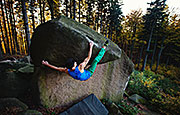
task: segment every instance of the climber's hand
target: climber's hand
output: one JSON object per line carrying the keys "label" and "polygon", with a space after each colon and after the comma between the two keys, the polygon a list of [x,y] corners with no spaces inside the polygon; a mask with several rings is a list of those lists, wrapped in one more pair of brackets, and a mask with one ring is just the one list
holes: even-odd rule
{"label": "climber's hand", "polygon": [[91,48],[93,47],[94,43],[92,42],[89,43],[89,44]]}
{"label": "climber's hand", "polygon": [[49,63],[48,62],[43,60],[42,63],[44,65],[49,65]]}

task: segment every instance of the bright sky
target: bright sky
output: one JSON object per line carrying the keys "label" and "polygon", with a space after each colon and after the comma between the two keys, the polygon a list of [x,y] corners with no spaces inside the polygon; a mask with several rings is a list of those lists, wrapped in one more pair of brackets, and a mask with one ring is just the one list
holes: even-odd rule
{"label": "bright sky", "polygon": [[[146,13],[146,9],[150,6],[146,3],[150,3],[152,1],[156,1],[154,0],[122,0],[124,5],[122,7],[123,14],[126,15],[132,11],[130,10],[136,10],[141,8],[143,12],[144,15]],[[180,16],[180,0],[167,0],[166,3],[169,7],[169,9],[171,12],[174,7],[173,13],[179,14]]]}

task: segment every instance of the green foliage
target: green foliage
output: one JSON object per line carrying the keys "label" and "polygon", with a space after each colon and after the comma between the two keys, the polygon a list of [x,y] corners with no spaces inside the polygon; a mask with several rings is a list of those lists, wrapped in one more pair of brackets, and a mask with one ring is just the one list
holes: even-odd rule
{"label": "green foliage", "polygon": [[180,46],[179,43],[180,45],[180,40],[178,36],[180,36],[180,19],[176,14],[174,15],[169,17],[169,22],[170,22],[167,27],[166,30],[167,28],[167,32],[166,32],[168,35],[166,40],[165,41],[165,47],[164,51],[165,49],[164,53],[169,59],[170,57],[171,63],[172,64],[178,66],[179,66],[180,58],[180,49],[179,51]]}
{"label": "green foliage", "polygon": [[155,107],[152,109],[155,109],[162,113],[166,112],[172,114],[176,114],[180,112],[178,110],[180,106],[180,87],[176,84],[171,79],[167,78],[162,75],[156,74],[153,72],[149,70],[145,70],[144,72],[134,71],[131,76],[131,78],[128,85],[128,92],[129,94],[133,94],[135,93],[140,95],[148,100],[148,104],[146,105],[151,105],[148,107]]}
{"label": "green foliage", "polygon": [[122,99],[121,101],[117,103],[110,101],[112,100],[105,99],[100,100],[102,101],[102,102],[106,107],[109,111],[109,113],[110,115],[119,114],[124,114],[122,115],[126,114],[133,115],[138,115],[136,114],[141,113],[141,111],[136,107],[127,102],[127,100],[126,99]]}
{"label": "green foliage", "polygon": [[166,67],[165,65],[162,65],[158,67],[157,73],[171,79],[172,80],[179,80],[180,78],[180,69],[177,67],[172,66],[174,65],[170,65]]}
{"label": "green foliage", "polygon": [[140,95],[145,97],[147,99],[152,99],[149,97],[154,97],[157,95],[153,92],[155,91],[156,92],[158,90],[156,81],[155,80],[153,77],[154,75],[154,73],[150,71],[138,72],[140,71],[134,71],[131,76],[131,80],[129,82],[128,89],[129,93],[133,94],[136,93]]}

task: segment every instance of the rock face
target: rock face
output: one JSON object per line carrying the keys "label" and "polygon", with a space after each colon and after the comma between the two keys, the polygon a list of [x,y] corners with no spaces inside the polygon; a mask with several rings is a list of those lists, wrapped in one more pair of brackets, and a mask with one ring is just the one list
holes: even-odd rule
{"label": "rock face", "polygon": [[[107,47],[107,51],[104,57],[101,62],[103,64],[99,64],[93,76],[89,80],[84,82],[76,80],[69,76],[64,73],[58,72],[47,67],[40,66],[42,60],[47,60],[52,64],[58,66],[63,66],[68,58],[74,57],[75,60],[79,63],[83,61],[87,57],[89,48],[88,41],[94,41],[95,45],[93,49],[93,54],[91,59],[89,63],[93,60],[103,45],[106,39],[100,34],[94,31],[88,27],[73,20],[62,16],[60,18],[50,21],[39,26],[34,33],[31,44],[30,54],[33,62],[35,66],[36,75],[38,79],[38,86],[40,102],[46,107],[63,106],[68,106],[82,99],[92,93],[96,95],[100,99],[104,98],[108,98],[114,101],[117,101],[121,98],[128,81],[130,75],[133,70],[133,64],[122,50],[115,44],[111,40],[109,46]],[[85,37],[88,35],[89,37]]]}
{"label": "rock face", "polygon": [[6,60],[4,61],[0,61],[0,98],[9,97],[18,97],[23,95],[27,90],[30,86],[30,82],[32,78],[32,75],[34,71],[34,66],[32,64],[23,62],[16,60],[12,61],[10,60]]}
{"label": "rock face", "polygon": [[1,115],[3,115],[7,114],[5,115],[10,114],[16,114],[20,112],[25,111],[28,109],[28,106],[19,100],[15,98],[0,98],[0,111],[2,112]]}
{"label": "rock face", "polygon": [[35,110],[28,110],[28,106],[19,100],[20,99],[14,98],[0,98],[0,109],[1,115],[10,115],[8,114],[15,115],[41,115],[43,114]]}
{"label": "rock face", "polygon": [[51,107],[58,106],[67,106],[72,104],[76,102],[93,93],[100,99],[104,98],[108,98],[114,101],[119,101],[119,99],[121,99],[127,84],[129,77],[129,76],[133,70],[133,64],[128,58],[124,52],[122,52],[121,58],[112,62],[110,62],[103,64],[99,64],[93,76],[88,80],[83,82],[81,81],[76,80],[67,75],[63,73],[60,73],[56,71],[51,71],[47,69],[38,68],[39,74],[39,81],[38,81],[40,96],[41,103],[45,106]]}
{"label": "rock face", "polygon": [[[89,41],[94,41],[95,45],[93,49],[92,59],[94,59],[100,49],[103,45],[103,44],[106,40],[103,35],[100,34],[96,32],[90,28],[73,20],[74,19],[69,19],[63,16],[60,17],[60,18],[52,20],[37,27],[33,35],[30,48],[30,54],[34,64],[37,66],[40,65],[42,60],[47,60],[53,64],[59,66],[64,66],[65,63],[68,58],[72,58],[72,57],[79,63],[81,62],[87,57],[89,49]],[[100,62],[102,63],[115,60],[116,59],[120,58],[121,54],[121,50],[117,45],[110,41],[110,46],[106,49],[108,50],[106,54],[107,56]],[[90,60],[90,64],[91,62],[93,60]]]}

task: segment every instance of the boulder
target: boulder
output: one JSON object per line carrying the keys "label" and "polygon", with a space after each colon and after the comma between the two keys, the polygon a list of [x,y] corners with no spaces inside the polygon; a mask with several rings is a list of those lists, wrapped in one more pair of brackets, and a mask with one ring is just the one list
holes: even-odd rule
{"label": "boulder", "polygon": [[33,94],[38,96],[42,105],[46,107],[65,106],[69,106],[76,102],[93,93],[100,99],[104,98],[108,98],[114,101],[118,101],[121,99],[129,79],[129,75],[132,73],[134,65],[124,52],[114,43],[109,39],[110,43],[107,49],[107,51],[105,55],[98,66],[95,73],[89,80],[84,82],[76,80],[64,73],[61,73],[43,66],[41,66],[41,61],[46,60],[50,63],[56,66],[64,66],[68,58],[74,58],[79,64],[88,56],[89,46],[89,42],[92,41],[94,42],[93,53],[89,65],[96,56],[102,47],[107,38],[104,38],[104,36],[96,32],[90,28],[73,20],[63,16],[52,20],[38,26],[35,31],[33,35],[31,40],[30,51],[30,55],[35,66],[35,71],[38,81],[37,83],[38,91],[34,91],[40,94]]}
{"label": "boulder", "polygon": [[93,76],[88,80],[83,82],[81,81],[76,80],[69,76],[64,73],[62,73],[55,71],[49,70],[51,69],[37,67],[36,69],[38,74],[39,79],[38,82],[39,96],[41,104],[47,107],[63,106],[61,107],[69,106],[77,102],[87,96],[93,93],[97,96],[98,99],[108,98],[112,100],[113,101],[118,102],[122,97],[128,81],[129,77],[133,70],[133,64],[122,50],[121,58],[117,60],[102,64],[99,64]]}
{"label": "boulder", "polygon": [[5,115],[10,114],[14,114],[14,115],[20,112],[25,111],[28,109],[28,106],[16,98],[0,98],[0,111],[2,115],[4,114]]}
{"label": "boulder", "polygon": [[[30,55],[34,64],[37,66],[41,65],[41,60],[46,60],[53,64],[57,66],[64,66],[64,65],[68,58],[73,58],[79,63],[83,61],[88,55],[89,47],[89,42],[92,41],[96,44],[95,45],[93,49],[92,59],[91,57],[90,64],[93,59],[94,59],[98,52],[100,50],[107,38],[104,38],[104,36],[96,32],[87,26],[83,24],[81,24],[73,20],[63,16],[62,16],[58,18],[47,22],[38,26],[33,34],[30,47]],[[107,61],[112,61],[121,57],[121,50],[116,44],[111,41],[110,40],[110,45],[108,46],[106,55],[101,62],[102,63],[109,62]]]}
{"label": "boulder", "polygon": [[32,78],[32,76],[34,68],[31,64],[18,61],[5,60],[0,62],[0,97],[18,97],[23,95],[27,90],[30,86],[30,81]]}

